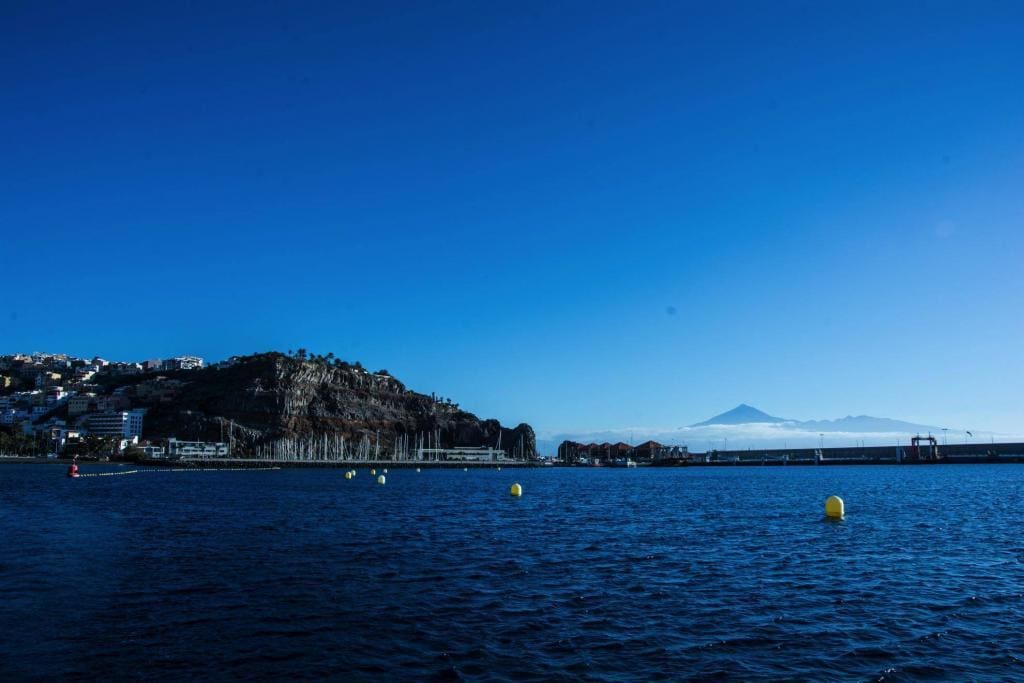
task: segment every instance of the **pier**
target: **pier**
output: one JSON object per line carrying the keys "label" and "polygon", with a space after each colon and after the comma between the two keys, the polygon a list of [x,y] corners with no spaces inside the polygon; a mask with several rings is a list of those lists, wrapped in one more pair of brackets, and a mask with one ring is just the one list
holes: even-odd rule
{"label": "pier", "polygon": [[485,469],[538,467],[539,462],[518,460],[486,461],[430,460],[326,460],[247,458],[184,458],[171,460],[154,458],[141,461],[141,464],[164,467],[227,468],[351,468],[362,469],[373,468],[408,469],[412,468],[431,469]]}
{"label": "pier", "polygon": [[1024,463],[1024,443],[996,443],[938,444],[935,440],[922,437],[919,442],[905,445],[788,449],[713,450],[703,453],[686,453],[678,457],[657,458],[651,461],[651,466],[715,466],[748,465],[784,466],[789,465],[851,465],[896,464],[914,465],[925,464],[969,464]]}

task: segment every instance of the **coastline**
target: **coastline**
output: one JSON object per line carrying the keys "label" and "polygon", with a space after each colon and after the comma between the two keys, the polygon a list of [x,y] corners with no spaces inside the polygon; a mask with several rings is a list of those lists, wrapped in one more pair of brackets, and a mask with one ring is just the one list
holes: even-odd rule
{"label": "coastline", "polygon": [[[403,469],[530,469],[579,469],[614,470],[684,468],[779,467],[792,466],[796,467],[897,466],[974,465],[1024,464],[1024,455],[1020,456],[972,457],[954,457],[929,461],[910,461],[850,459],[798,460],[785,461],[772,459],[758,460],[748,459],[737,461],[669,461],[639,464],[638,468],[606,466],[574,465],[555,462],[550,465],[534,462],[497,463],[388,461],[311,461],[244,459],[216,459],[184,461],[152,460],[130,461],[107,461],[77,460],[78,466],[89,468],[96,466],[119,467],[148,467],[158,469],[176,468],[199,469]],[[76,461],[69,458],[23,457],[0,456],[0,465],[69,465]]]}
{"label": "coastline", "polygon": [[387,460],[367,461],[311,461],[248,459],[236,459],[172,460],[150,459],[135,461],[114,461],[74,460],[70,458],[51,458],[32,456],[0,456],[0,464],[36,464],[69,465],[76,461],[80,467],[106,466],[119,467],[131,466],[136,467],[208,469],[264,469],[268,468],[295,469],[304,468],[349,469],[385,468],[396,469],[492,469],[537,468],[546,466],[533,462],[505,462],[499,463],[391,461]]}

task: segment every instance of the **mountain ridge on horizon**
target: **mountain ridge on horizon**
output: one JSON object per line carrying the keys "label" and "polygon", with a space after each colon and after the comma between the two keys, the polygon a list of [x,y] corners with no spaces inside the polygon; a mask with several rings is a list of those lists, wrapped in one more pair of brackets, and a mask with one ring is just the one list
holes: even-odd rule
{"label": "mountain ridge on horizon", "polygon": [[763,424],[791,424],[799,428],[814,431],[872,432],[881,431],[942,431],[939,427],[889,418],[864,415],[855,416],[849,415],[845,417],[828,420],[808,420],[804,421],[773,416],[744,402],[732,409],[714,416],[704,421],[690,425],[689,428],[705,427],[719,425]]}
{"label": "mountain ridge on horizon", "polygon": [[[822,436],[828,439],[840,439],[844,443],[882,445],[917,434],[941,435],[944,430],[940,427],[889,418],[866,415],[848,415],[842,418],[804,421],[775,416],[742,402],[734,408],[692,425],[674,428],[649,428],[635,427],[586,431],[562,432],[548,432],[538,438],[537,443],[542,452],[554,453],[559,443],[569,440],[585,443],[592,442],[596,443],[626,441],[632,444],[638,441],[654,440],[660,443],[688,443],[699,447],[714,448],[712,444],[728,438],[729,445],[737,448],[774,446],[807,447],[817,446]],[[948,428],[949,438],[961,431],[971,438],[988,432],[973,430],[973,434],[960,428]]]}

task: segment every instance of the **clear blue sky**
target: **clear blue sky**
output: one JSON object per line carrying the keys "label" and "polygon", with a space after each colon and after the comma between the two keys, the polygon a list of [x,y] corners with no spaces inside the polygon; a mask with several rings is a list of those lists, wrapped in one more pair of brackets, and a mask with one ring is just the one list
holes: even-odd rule
{"label": "clear blue sky", "polygon": [[211,359],[260,350],[303,347],[388,369],[416,389],[449,395],[473,412],[550,431],[687,425],[743,401],[798,420],[865,413],[968,428],[1012,430],[1024,427],[1024,315],[1024,7],[1019,3],[367,3],[362,9],[333,3],[7,3],[0,52],[0,268],[0,352],[44,350],[127,359],[196,353]]}

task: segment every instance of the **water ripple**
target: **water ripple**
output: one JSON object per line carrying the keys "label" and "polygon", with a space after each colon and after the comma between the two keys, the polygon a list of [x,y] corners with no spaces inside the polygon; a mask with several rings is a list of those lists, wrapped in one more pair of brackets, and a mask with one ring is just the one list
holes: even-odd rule
{"label": "water ripple", "polygon": [[[525,471],[509,472],[390,472],[385,488],[362,476],[347,482],[335,471],[217,472],[64,480],[58,467],[4,465],[0,470],[0,671],[2,679],[205,678],[480,681],[751,679],[1018,679],[1024,677],[1024,548],[1014,530],[1024,519],[1024,466]],[[849,516],[841,524],[822,522],[821,503],[832,492],[844,496]],[[524,483],[525,497],[514,500],[505,493],[513,479]]]}

